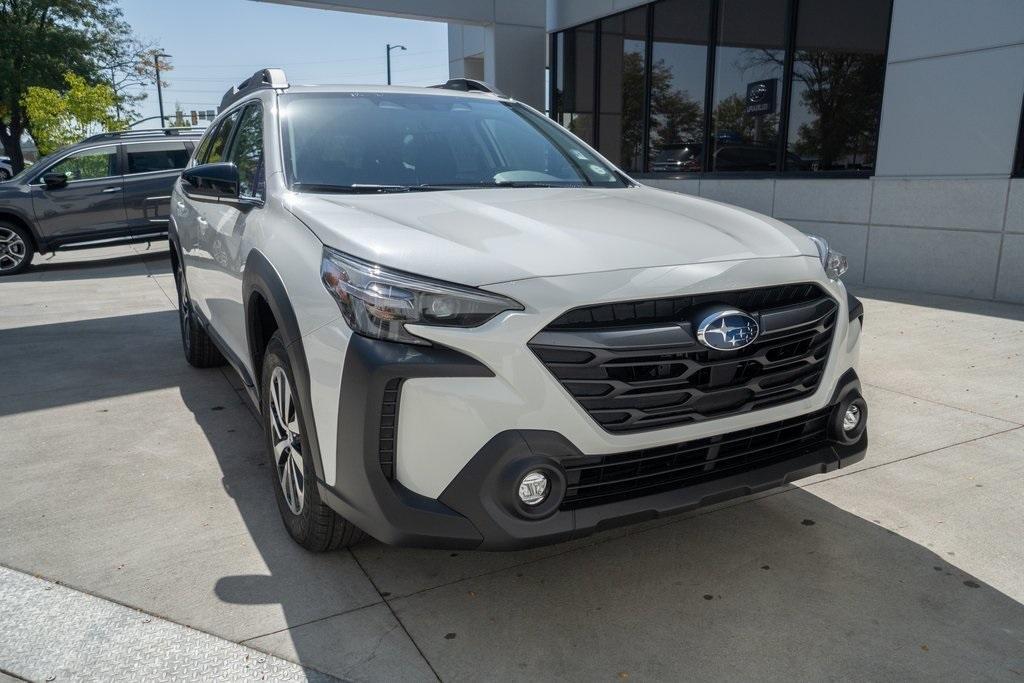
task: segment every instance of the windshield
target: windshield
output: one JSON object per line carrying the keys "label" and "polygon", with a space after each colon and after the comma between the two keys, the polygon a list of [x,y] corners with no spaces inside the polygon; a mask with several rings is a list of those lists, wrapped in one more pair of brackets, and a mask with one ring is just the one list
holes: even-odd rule
{"label": "windshield", "polygon": [[549,120],[516,103],[479,98],[393,93],[317,93],[285,95],[281,97],[286,168],[290,187],[300,191],[375,192],[486,187],[580,187],[584,186],[625,187],[622,176]]}

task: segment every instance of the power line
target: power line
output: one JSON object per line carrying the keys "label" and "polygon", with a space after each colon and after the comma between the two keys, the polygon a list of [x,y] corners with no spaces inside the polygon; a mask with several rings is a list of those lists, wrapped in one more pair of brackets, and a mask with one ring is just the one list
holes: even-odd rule
{"label": "power line", "polygon": [[[384,62],[384,57],[359,57],[334,60],[301,61],[297,62],[278,62],[282,67],[305,65],[327,64],[361,62]],[[207,69],[228,68],[251,68],[253,62],[239,64],[171,64],[176,67],[201,68]],[[436,49],[412,52],[407,52],[405,56],[410,56],[448,52],[447,48]]]}

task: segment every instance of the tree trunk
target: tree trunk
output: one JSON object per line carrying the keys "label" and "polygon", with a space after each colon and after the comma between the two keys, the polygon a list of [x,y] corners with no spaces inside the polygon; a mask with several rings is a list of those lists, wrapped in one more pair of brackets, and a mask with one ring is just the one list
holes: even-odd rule
{"label": "tree trunk", "polygon": [[8,126],[0,125],[0,143],[2,143],[5,155],[9,157],[12,168],[14,174],[19,174],[24,167],[24,157],[21,145],[21,137],[24,129],[22,124],[18,121],[12,121]]}

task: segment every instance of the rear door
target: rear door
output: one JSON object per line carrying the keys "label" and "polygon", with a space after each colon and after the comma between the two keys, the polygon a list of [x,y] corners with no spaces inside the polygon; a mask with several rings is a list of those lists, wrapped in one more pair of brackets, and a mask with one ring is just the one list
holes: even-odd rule
{"label": "rear door", "polygon": [[[122,236],[127,232],[127,222],[123,199],[123,185],[117,144],[108,144],[83,149],[60,159],[40,172],[32,182],[33,206],[40,232],[48,242],[64,243]],[[62,173],[69,179],[65,186],[52,189],[43,184],[42,177],[46,173]]]}
{"label": "rear door", "polygon": [[175,181],[187,164],[192,150],[192,141],[178,140],[124,143],[124,198],[126,215],[129,228],[134,236],[140,237],[165,233],[168,226],[170,195]]}

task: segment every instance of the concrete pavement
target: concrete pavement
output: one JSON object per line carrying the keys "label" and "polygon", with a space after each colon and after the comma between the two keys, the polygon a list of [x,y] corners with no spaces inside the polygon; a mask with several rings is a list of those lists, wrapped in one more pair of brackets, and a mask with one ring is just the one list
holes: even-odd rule
{"label": "concrete pavement", "polygon": [[[871,410],[871,445],[864,463],[778,491],[557,546],[505,554],[393,549],[374,542],[331,555],[309,555],[290,542],[278,519],[257,424],[230,370],[192,370],[182,359],[165,249],[143,253],[127,248],[59,255],[21,276],[0,280],[0,554],[1,564],[347,680],[582,680],[751,679],[768,680],[977,678],[1020,681],[1024,674],[1024,545],[1020,541],[1024,520],[1024,307],[883,291],[864,292],[867,315],[861,370]],[[0,604],[0,635],[9,631],[8,614]]]}

